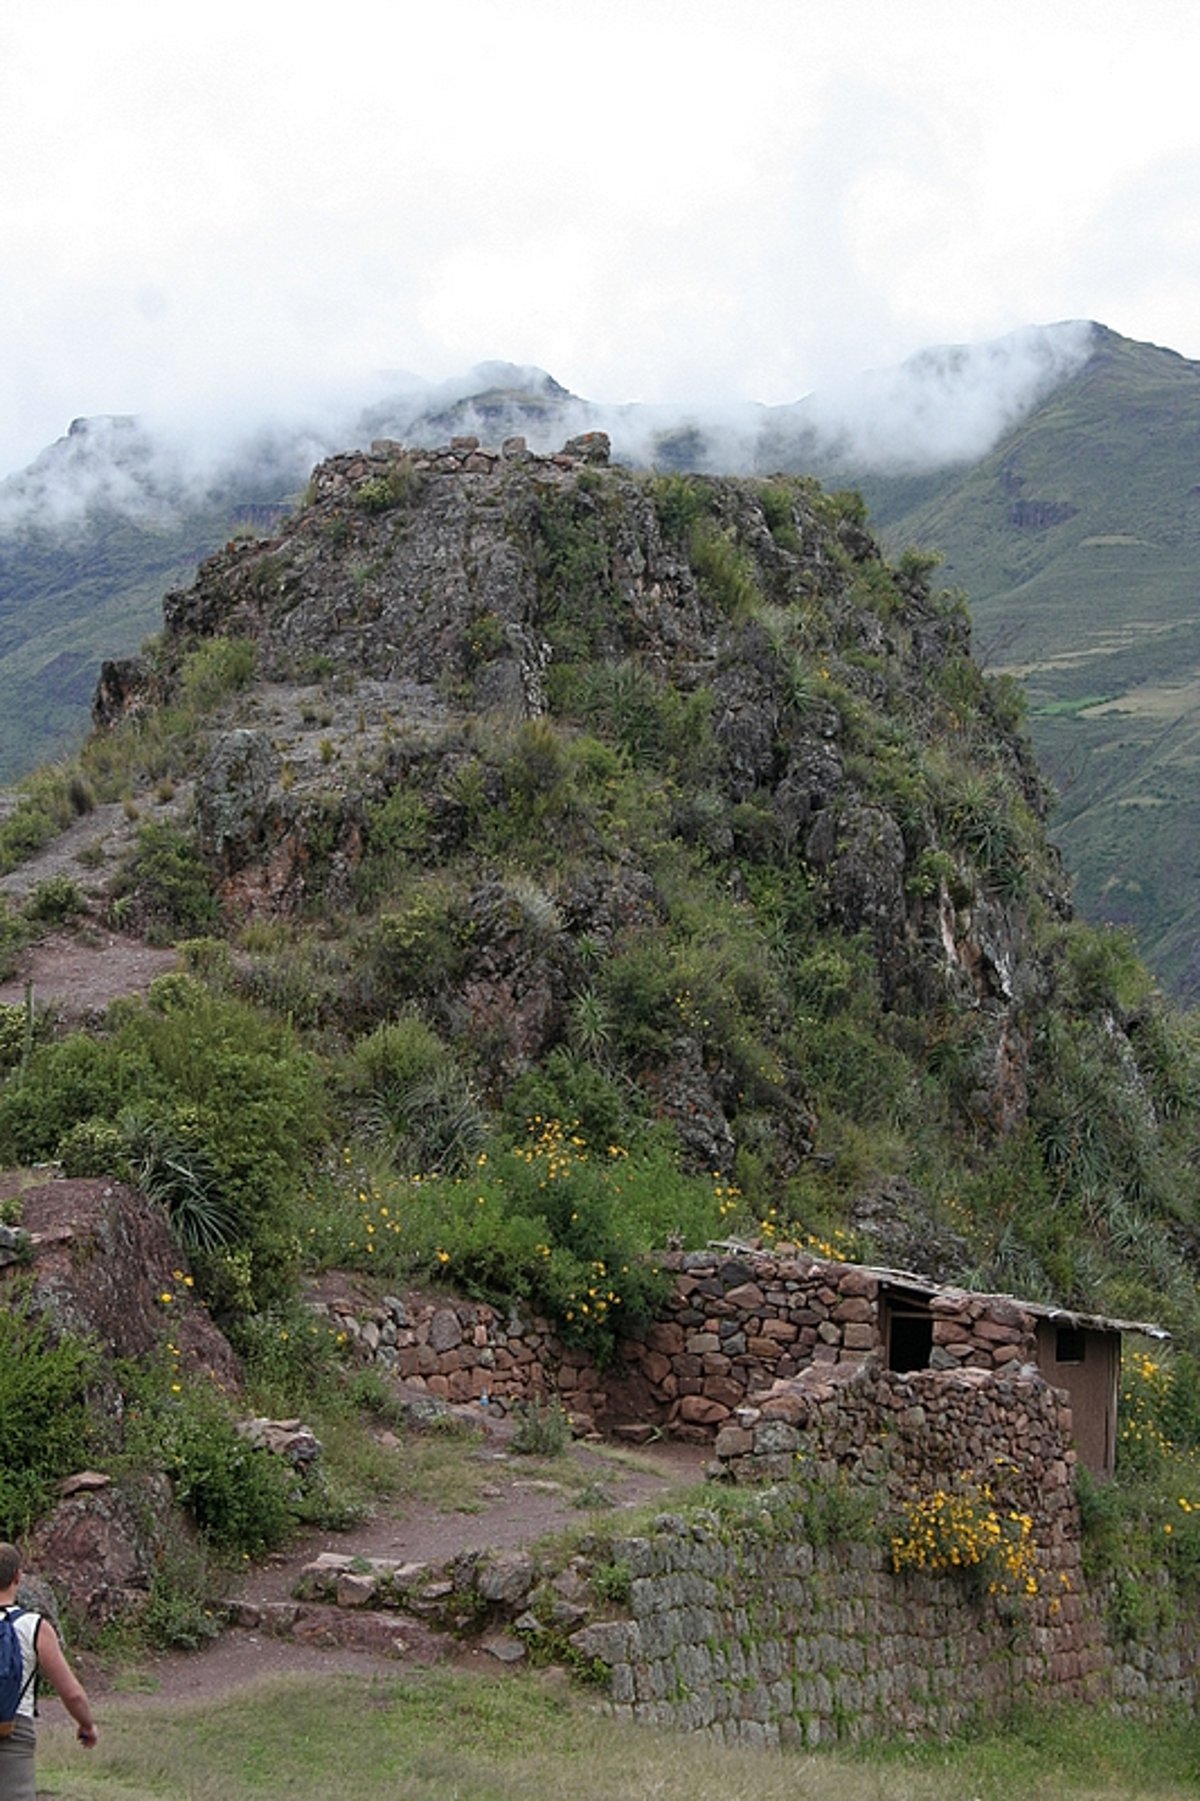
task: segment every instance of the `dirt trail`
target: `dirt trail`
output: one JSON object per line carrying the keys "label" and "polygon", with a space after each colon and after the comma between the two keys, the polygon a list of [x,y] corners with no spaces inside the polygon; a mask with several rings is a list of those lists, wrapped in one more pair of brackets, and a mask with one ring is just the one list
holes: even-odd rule
{"label": "dirt trail", "polygon": [[[610,1523],[623,1512],[659,1503],[667,1508],[676,1496],[701,1481],[711,1452],[704,1447],[662,1441],[633,1451],[611,1446],[573,1443],[561,1459],[547,1462],[512,1455],[502,1428],[493,1428],[473,1456],[484,1464],[484,1478],[470,1512],[440,1511],[417,1503],[379,1514],[347,1533],[314,1532],[303,1535],[282,1553],[247,1573],[231,1598],[271,1601],[287,1599],[303,1566],[324,1551],[362,1557],[438,1563],[470,1550],[526,1548],[553,1534],[585,1528],[589,1519]],[[101,1717],[126,1709],[211,1700],[269,1676],[333,1671],[398,1676],[408,1665],[369,1651],[303,1644],[240,1628],[228,1628],[201,1651],[149,1654],[131,1665],[105,1665],[88,1656],[77,1660]],[[502,1666],[484,1650],[468,1647],[455,1657],[458,1666],[498,1672]],[[577,1504],[584,1493],[593,1499],[602,1494],[612,1504],[594,1512]],[[61,1711],[51,1702],[46,1714],[48,1724]]]}

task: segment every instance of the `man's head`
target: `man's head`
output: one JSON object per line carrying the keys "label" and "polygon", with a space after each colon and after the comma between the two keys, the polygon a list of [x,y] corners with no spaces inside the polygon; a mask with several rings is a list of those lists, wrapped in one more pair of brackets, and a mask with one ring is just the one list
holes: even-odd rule
{"label": "man's head", "polygon": [[21,1571],[21,1558],[16,1548],[7,1542],[0,1542],[0,1592],[9,1589],[16,1581]]}

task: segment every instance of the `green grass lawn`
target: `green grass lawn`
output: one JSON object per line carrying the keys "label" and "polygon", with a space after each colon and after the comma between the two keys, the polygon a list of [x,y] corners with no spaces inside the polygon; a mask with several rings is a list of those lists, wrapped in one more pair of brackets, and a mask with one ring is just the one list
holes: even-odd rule
{"label": "green grass lawn", "polygon": [[874,1748],[870,1753],[793,1754],[718,1747],[700,1737],[670,1736],[614,1723],[556,1676],[526,1672],[492,1678],[437,1672],[381,1678],[275,1679],[205,1706],[100,1706],[103,1742],[92,1755],[77,1748],[65,1726],[44,1727],[39,1762],[39,1791],[63,1801],[246,1801],[267,1796],[306,1801],[344,1796],[364,1801],[521,1801],[555,1795],[583,1801],[790,1801],[1036,1801],[1120,1801],[1200,1795],[1200,1730],[1193,1721],[1151,1730],[1113,1722],[1097,1711],[1030,1716],[1006,1731],[939,1746]]}

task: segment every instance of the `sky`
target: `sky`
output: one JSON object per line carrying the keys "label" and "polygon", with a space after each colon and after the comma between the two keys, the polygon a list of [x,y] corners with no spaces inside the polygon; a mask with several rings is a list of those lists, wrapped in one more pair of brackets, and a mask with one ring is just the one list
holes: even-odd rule
{"label": "sky", "polygon": [[191,9],[149,0],[2,0],[0,17],[0,476],[25,465],[79,414],[132,413],[220,436],[254,420],[376,395],[396,371],[440,381],[488,358],[538,365],[596,402],[786,402],[937,344],[986,340],[1028,325],[1089,318],[1200,359],[1200,10],[1186,0],[822,0],[363,0],[306,8],[273,0],[211,0]]}

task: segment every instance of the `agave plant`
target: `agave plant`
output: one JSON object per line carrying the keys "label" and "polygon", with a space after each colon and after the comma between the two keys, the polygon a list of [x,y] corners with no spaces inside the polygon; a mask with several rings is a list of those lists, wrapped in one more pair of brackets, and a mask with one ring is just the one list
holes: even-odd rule
{"label": "agave plant", "polygon": [[136,1181],[145,1196],[163,1209],[182,1247],[189,1252],[211,1252],[226,1247],[236,1240],[238,1223],[234,1212],[222,1195],[220,1174],[206,1149],[187,1128],[186,1122],[156,1114],[126,1110],[120,1121]]}

